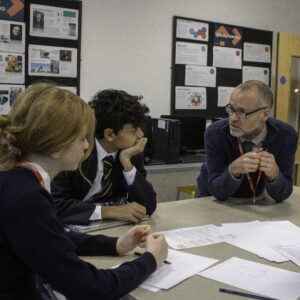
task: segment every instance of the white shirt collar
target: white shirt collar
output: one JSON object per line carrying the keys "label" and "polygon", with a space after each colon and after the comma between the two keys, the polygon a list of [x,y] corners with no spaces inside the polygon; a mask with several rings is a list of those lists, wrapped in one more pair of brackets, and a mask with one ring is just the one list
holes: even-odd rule
{"label": "white shirt collar", "polygon": [[50,193],[51,193],[50,182],[50,177],[47,171],[42,168],[39,164],[32,162],[25,162],[28,164],[34,167],[39,172],[42,177],[45,187],[46,190]]}
{"label": "white shirt collar", "polygon": [[101,160],[107,156],[111,155],[115,159],[116,156],[118,151],[116,151],[112,153],[110,153],[106,152],[97,139],[95,139],[95,141],[97,152],[98,161],[103,161]]}

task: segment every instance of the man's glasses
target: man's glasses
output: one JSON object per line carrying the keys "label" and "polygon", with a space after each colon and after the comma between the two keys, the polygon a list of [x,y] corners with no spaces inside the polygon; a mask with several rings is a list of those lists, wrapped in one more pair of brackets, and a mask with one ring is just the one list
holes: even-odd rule
{"label": "man's glasses", "polygon": [[228,103],[225,107],[225,111],[230,115],[233,115],[231,114],[235,113],[237,118],[241,119],[245,119],[248,116],[258,111],[268,108],[269,107],[262,107],[255,110],[247,113],[239,111],[237,111],[229,104]]}

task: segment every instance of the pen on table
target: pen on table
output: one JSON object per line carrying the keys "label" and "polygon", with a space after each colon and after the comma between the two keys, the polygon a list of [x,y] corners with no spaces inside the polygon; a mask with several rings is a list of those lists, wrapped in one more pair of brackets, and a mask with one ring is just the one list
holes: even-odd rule
{"label": "pen on table", "polygon": [[219,291],[222,292],[235,295],[251,298],[262,300],[275,300],[277,299],[261,296],[256,295],[240,292],[231,290],[220,288]]}
{"label": "pen on table", "polygon": [[[135,250],[134,254],[138,256],[141,256],[142,254],[143,253],[137,252]],[[167,260],[166,259],[163,263],[167,264],[171,264],[171,262]]]}

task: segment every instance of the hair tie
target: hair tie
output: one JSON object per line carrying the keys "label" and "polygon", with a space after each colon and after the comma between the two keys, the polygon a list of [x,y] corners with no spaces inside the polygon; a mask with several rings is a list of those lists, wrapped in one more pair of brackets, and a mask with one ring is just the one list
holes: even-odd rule
{"label": "hair tie", "polygon": [[0,142],[3,146],[7,147],[10,152],[18,156],[22,155],[21,154],[21,150],[18,148],[8,143],[6,139],[5,138],[1,136],[0,138]]}

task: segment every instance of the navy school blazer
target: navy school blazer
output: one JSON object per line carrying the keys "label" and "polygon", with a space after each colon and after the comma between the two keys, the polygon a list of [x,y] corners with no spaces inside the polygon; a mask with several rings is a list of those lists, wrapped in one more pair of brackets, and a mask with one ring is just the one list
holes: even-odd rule
{"label": "navy school blazer", "polygon": [[[85,225],[89,223],[89,219],[96,207],[94,203],[82,201],[90,189],[90,185],[82,176],[78,170],[74,171],[61,172],[55,177],[51,183],[51,193],[58,212],[58,218],[65,224],[74,224]],[[119,159],[119,151],[113,164],[112,175],[112,185],[114,193],[112,197],[106,201],[117,201],[125,197],[128,202],[136,202],[146,207],[146,212],[149,216],[156,210],[156,194],[151,184],[146,179],[146,172],[144,165],[143,153],[136,155],[131,159],[132,163],[137,169],[136,176],[133,184],[128,186],[123,173],[123,167]],[[91,154],[82,164],[82,170],[84,175],[93,183],[97,173],[98,160],[96,146],[94,146]]]}

